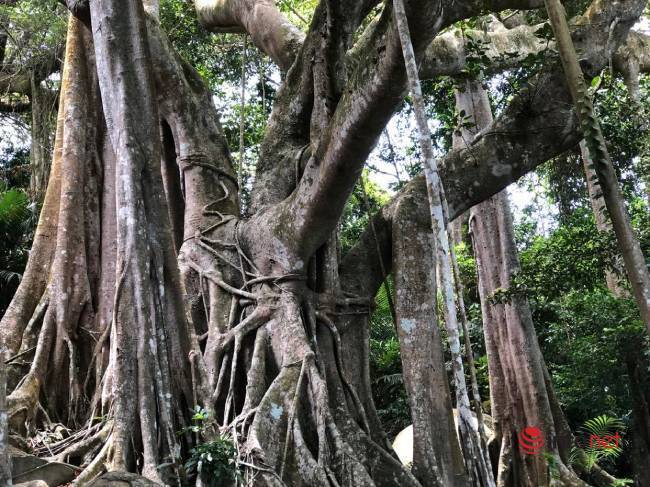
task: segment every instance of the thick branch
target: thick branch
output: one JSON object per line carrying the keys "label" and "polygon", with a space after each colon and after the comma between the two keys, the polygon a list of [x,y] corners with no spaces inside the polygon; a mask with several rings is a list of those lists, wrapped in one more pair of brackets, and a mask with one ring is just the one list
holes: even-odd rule
{"label": "thick branch", "polygon": [[465,39],[459,29],[453,29],[437,37],[428,47],[420,66],[420,77],[424,79],[444,75],[452,76],[461,74],[468,66],[468,58],[465,46],[466,40],[470,38],[484,44],[485,50],[480,53],[490,59],[490,65],[484,67],[484,71],[489,72],[515,67],[521,64],[522,60],[528,56],[537,54],[545,50],[549,44],[545,39],[537,37],[535,33],[543,24],[533,26],[522,25],[509,29],[501,28],[489,31],[481,30],[475,30],[465,31]]}
{"label": "thick branch", "polygon": [[[381,131],[403,99],[406,80],[400,42],[392,17],[392,9],[386,8],[361,53],[371,54],[359,62],[358,66],[338,105],[327,130],[306,168],[297,191],[283,209],[289,214],[301,213],[304,217],[294,221],[295,238],[304,247],[300,250],[309,255],[322,243],[337,222],[343,207],[360,173],[367,156],[374,146]],[[421,57],[426,47],[441,27],[441,3],[434,1],[413,0],[407,7],[410,18],[415,53],[417,58]]]}
{"label": "thick branch", "polygon": [[203,26],[215,32],[225,32],[248,33],[256,46],[270,56],[273,60],[283,71],[287,71],[294,61],[297,52],[304,39],[304,35],[281,13],[272,0],[196,0],[195,4],[198,18]]}
{"label": "thick branch", "polygon": [[[290,197],[279,211],[287,217],[279,217],[283,222],[291,215],[301,214],[301,218],[292,220],[291,240],[297,242],[303,255],[308,255],[323,242],[334,226],[368,155],[374,146],[381,131],[402,101],[406,85],[400,45],[392,18],[392,9],[387,5],[379,18],[374,21],[347,56],[346,65],[350,67],[349,81],[335,110],[328,128],[324,132],[307,165],[295,194]],[[413,0],[406,5],[411,30],[415,34],[413,41],[416,59],[421,60],[426,48],[440,30],[471,12],[476,14],[484,10],[483,1],[473,6],[475,10],[454,2]],[[493,2],[489,7],[499,8],[539,6],[537,2]]]}
{"label": "thick branch", "polygon": [[[581,138],[561,66],[557,62],[550,64],[517,95],[503,113],[485,130],[481,132],[463,149],[450,151],[442,161],[441,174],[449,205],[449,218],[453,219],[474,205],[490,197],[552,157],[577,145]],[[610,25],[613,19],[618,18],[629,27],[633,24],[634,15],[639,16],[645,1],[636,0],[633,5],[611,5],[595,2],[582,21],[584,26],[574,33],[575,42],[583,54],[583,68],[589,68],[590,73],[597,72],[607,65],[608,58],[601,53],[607,49],[608,32],[602,32],[600,25]],[[353,289],[359,286],[357,275],[371,276],[362,288],[367,295],[372,295],[381,283],[377,269],[377,259],[374,241],[370,230],[366,230],[357,244],[343,259],[340,270],[344,289]],[[419,191],[422,198],[426,198],[424,176],[420,173],[374,218],[375,228],[381,239],[380,246],[390,256],[390,246],[384,239],[391,235],[391,221],[394,204],[408,192]],[[615,50],[624,39],[625,31],[615,35],[609,48]]]}
{"label": "thick branch", "polygon": [[[532,26],[524,24],[508,29],[497,23],[496,28],[489,30],[464,30],[465,37],[483,44],[484,48],[480,54],[490,61],[482,67],[484,73],[492,73],[520,66],[523,60],[530,56],[539,54],[547,49],[555,53],[555,41],[548,42],[535,34],[544,24],[539,24]],[[420,78],[427,79],[442,75],[455,76],[462,74],[468,67],[469,63],[462,32],[458,29],[453,29],[435,38],[428,48],[420,65]],[[630,32],[625,43],[612,56],[613,67],[624,76],[628,85],[635,83],[638,91],[638,75],[650,71],[650,37],[640,32]]]}

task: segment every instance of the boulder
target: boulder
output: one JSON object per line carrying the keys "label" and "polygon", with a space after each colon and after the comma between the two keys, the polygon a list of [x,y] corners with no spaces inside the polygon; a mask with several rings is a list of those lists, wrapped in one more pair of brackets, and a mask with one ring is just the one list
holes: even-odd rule
{"label": "boulder", "polygon": [[136,474],[121,472],[111,472],[105,474],[91,482],[87,487],[161,487],[160,485]]}
{"label": "boulder", "polygon": [[12,487],[49,487],[47,483],[45,481],[41,480],[32,480],[34,481],[30,481],[22,483],[14,484],[14,486]]}
{"label": "boulder", "polygon": [[[79,471],[78,468],[64,463],[54,462],[28,454],[15,448],[10,447],[12,479],[14,484],[26,484],[29,482],[42,481],[41,485],[48,487],[57,487],[73,481]],[[27,484],[31,487],[35,487],[40,484]]]}
{"label": "boulder", "polygon": [[[413,425],[410,425],[399,432],[392,444],[394,450],[402,464],[408,466],[412,465],[413,459]],[[493,422],[491,417],[484,413],[483,416],[485,432],[486,435],[489,439],[493,434]],[[458,412],[454,407],[453,412],[454,420],[456,428],[458,428]],[[475,414],[472,412],[473,427],[478,429],[478,421]]]}

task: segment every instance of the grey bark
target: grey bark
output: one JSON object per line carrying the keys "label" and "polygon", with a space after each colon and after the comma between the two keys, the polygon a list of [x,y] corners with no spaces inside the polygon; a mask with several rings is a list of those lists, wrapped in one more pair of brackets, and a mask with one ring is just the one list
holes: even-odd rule
{"label": "grey bark", "polygon": [[[465,375],[460,350],[459,328],[454,297],[453,280],[451,261],[453,257],[450,248],[445,211],[446,201],[442,184],[438,172],[438,163],[435,158],[431,136],[426,117],[414,50],[403,0],[395,0],[393,4],[411,93],[413,100],[419,142],[423,155],[434,243],[436,251],[436,263],[440,271],[440,280],[442,287],[444,318],[451,351],[454,382],[456,393],[456,404],[459,414],[459,431],[464,454],[465,463],[471,482],[477,485],[493,486],[494,482],[487,455],[480,439],[479,433],[473,426]],[[400,322],[401,328],[407,327],[407,322]]]}
{"label": "grey bark", "polygon": [[30,96],[32,116],[30,158],[31,167],[30,188],[31,197],[40,204],[44,197],[49,177],[53,145],[54,123],[56,119],[56,112],[57,94],[43,85],[40,79],[33,74],[32,76]]}
{"label": "grey bark", "polygon": [[[179,417],[179,394],[171,391],[183,391],[187,369],[179,359],[189,353],[187,342],[183,351],[182,341],[188,334],[181,301],[182,289],[176,261],[160,169],[161,151],[157,104],[154,95],[154,80],[143,4],[139,1],[103,0],[90,5],[98,77],[109,139],[115,153],[117,225],[116,286],[110,360],[114,369],[112,397],[115,417],[108,460],[111,470],[127,470],[131,461],[133,442],[140,438],[144,454],[143,474],[155,480],[160,480],[170,473],[158,469],[164,458],[171,464],[172,476],[179,476],[180,446],[176,437],[175,418]],[[133,431],[139,418],[140,431]]]}
{"label": "grey bark", "polygon": [[[526,455],[518,446],[516,437],[527,425],[541,429],[546,443],[544,450],[555,456],[562,485],[581,485],[580,481],[567,466],[568,446],[562,441],[568,430],[558,407],[554,413],[552,387],[545,377],[545,367],[533,325],[532,317],[526,298],[515,294],[506,303],[492,303],[493,293],[499,289],[510,289],[519,267],[507,193],[503,191],[471,209],[470,222],[479,277],[479,289],[489,370],[492,415],[495,426],[495,435],[491,440],[491,449],[497,462],[497,486],[528,486],[549,485],[551,480],[545,458],[540,455]],[[457,109],[468,114],[471,126],[460,128],[458,144],[465,143],[475,133],[490,124],[492,115],[487,93],[479,81],[466,81],[456,93]]]}
{"label": "grey bark", "polygon": [[426,202],[411,195],[400,200],[395,211],[396,223],[393,233],[393,275],[396,292],[395,296],[396,322],[402,360],[404,381],[409,399],[414,434],[413,439],[413,474],[425,485],[457,486],[470,485],[464,464],[451,411],[451,400],[444,362],[441,339],[437,321],[436,302],[435,254],[428,208]]}
{"label": "grey bark", "polygon": [[11,461],[9,453],[9,439],[8,416],[6,401],[7,390],[6,357],[5,348],[0,346],[0,485],[8,487],[12,487]]}

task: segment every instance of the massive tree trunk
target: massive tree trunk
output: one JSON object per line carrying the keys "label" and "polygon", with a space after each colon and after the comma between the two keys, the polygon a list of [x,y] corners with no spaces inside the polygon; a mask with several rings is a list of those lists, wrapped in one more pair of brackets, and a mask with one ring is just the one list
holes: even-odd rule
{"label": "massive tree trunk", "polygon": [[[355,34],[378,1],[321,3],[305,38],[297,33],[269,0],[197,1],[199,19],[215,30],[244,30],[283,69],[284,77],[262,146],[249,219],[241,219],[236,178],[211,94],[195,71],[176,55],[154,18],[145,19],[140,0],[88,2],[72,1],[52,169],[32,252],[21,286],[0,325],[0,335],[10,354],[10,419],[13,430],[33,432],[53,419],[75,430],[69,440],[37,447],[37,452],[82,465],[81,485],[104,470],[138,470],[154,480],[184,483],[180,462],[196,439],[188,434],[177,437],[193,404],[209,409],[212,419],[202,441],[229,432],[237,443],[239,467],[260,485],[299,485],[422,486],[430,479],[463,483],[466,470],[451,419],[451,404],[430,292],[435,290],[429,220],[408,211],[427,190],[417,177],[377,216],[376,239],[363,238],[340,264],[336,250],[336,224],[380,132],[403,100],[407,77],[392,9],[388,6],[355,42]],[[577,140],[562,78],[553,66],[539,76],[537,90],[554,102],[527,101],[528,91],[494,124],[494,136],[478,138],[472,149],[484,154],[486,165],[467,172],[467,150],[454,151],[445,158],[441,172],[453,216]],[[376,251],[395,273],[398,311],[402,324],[403,361],[413,414],[423,426],[418,440],[424,448],[414,475],[398,462],[381,431],[370,392],[368,365],[368,327],[371,302],[384,276]],[[455,21],[481,13],[483,2],[465,2],[450,8],[437,1],[411,0],[406,5],[416,61],[423,60],[435,34]],[[492,8],[539,7],[539,1],[492,1]],[[411,260],[425,257],[432,267],[417,270]],[[537,136],[511,135],[514,127]],[[532,154],[518,164],[522,150]]]}
{"label": "massive tree trunk", "polygon": [[[552,392],[552,386],[539,348],[530,310],[526,298],[512,289],[514,276],[519,268],[507,193],[503,191],[471,209],[470,222],[479,276],[479,288],[489,369],[491,403],[495,433],[490,445],[496,465],[498,486],[549,486],[556,476],[564,485],[581,485],[582,483],[567,465],[570,448],[570,433]],[[466,144],[475,132],[489,125],[492,116],[487,93],[479,81],[463,81],[456,93],[457,111],[464,111],[471,119],[472,128],[461,128],[461,136],[455,139],[456,144]],[[518,437],[526,427],[539,428],[545,442],[542,448],[530,455],[519,442]],[[505,301],[495,302],[494,292],[510,289],[514,292]],[[542,451],[547,452],[553,460],[551,465],[548,456],[541,455]]]}
{"label": "massive tree trunk", "polygon": [[[258,476],[268,485],[301,484],[420,485],[389,451],[374,412],[367,373],[367,352],[358,357],[359,344],[367,346],[367,328],[368,298],[347,295],[338,290],[336,260],[324,259],[313,282],[307,280],[307,263],[322,241],[304,245],[284,237],[281,214],[255,221],[239,221],[236,179],[209,92],[193,70],[176,57],[154,20],[146,24],[141,4],[133,0],[117,15],[113,1],[91,4],[92,29],[73,15],[70,20],[54,161],[32,256],[22,286],[2,323],[3,339],[13,355],[31,358],[31,362],[12,362],[13,393],[8,398],[13,429],[42,427],[49,417],[79,429],[78,439],[47,446],[58,458],[85,466],[77,482],[86,482],[104,470],[139,470],[150,479],[181,484],[180,459],[193,440],[175,434],[188,424],[186,414],[195,402],[211,410],[216,421],[209,437],[221,430],[239,438],[240,460],[248,462],[247,476]],[[155,70],[146,63],[156,58]]]}

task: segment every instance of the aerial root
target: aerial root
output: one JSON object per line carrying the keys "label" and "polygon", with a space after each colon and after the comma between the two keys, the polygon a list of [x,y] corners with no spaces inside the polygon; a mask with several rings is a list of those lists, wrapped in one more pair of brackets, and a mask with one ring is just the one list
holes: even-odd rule
{"label": "aerial root", "polygon": [[[313,352],[306,354],[300,362],[286,365],[267,392],[257,410],[248,435],[248,455],[255,460],[251,462],[242,460],[239,464],[248,469],[250,463],[264,467],[256,473],[263,475],[268,485],[291,485],[295,480],[289,472],[296,472],[299,477],[311,485],[327,487],[350,486],[376,486],[374,481],[359,456],[343,437],[330,410],[326,383],[321,377]],[[284,439],[277,445],[283,447],[270,463],[275,464],[274,475],[267,471],[266,458],[255,455],[256,440],[263,435],[266,443],[272,435]],[[286,412],[286,422],[272,414],[280,410],[279,397]],[[238,421],[247,422],[253,412],[249,411]],[[361,429],[357,427],[358,434],[366,435]],[[348,421],[357,424],[353,418],[349,416]],[[311,443],[307,435],[313,438]]]}
{"label": "aerial root", "polygon": [[16,388],[7,398],[7,407],[10,429],[13,431],[20,432],[31,425],[36,417],[39,403],[39,396],[41,387],[39,378],[30,372],[27,376],[24,377]]}
{"label": "aerial root", "polygon": [[316,311],[316,315],[317,319],[325,324],[328,328],[334,339],[335,345],[335,359],[340,378],[344,386],[352,398],[362,423],[365,432],[369,434],[370,432],[370,428],[365,409],[360,399],[356,390],[351,384],[345,372],[342,361],[342,343],[341,338],[335,323],[324,313]]}
{"label": "aerial root", "polygon": [[113,448],[113,436],[109,435],[105,443],[99,452],[82,471],[73,482],[74,487],[75,486],[83,487],[106,471],[110,455]]}

